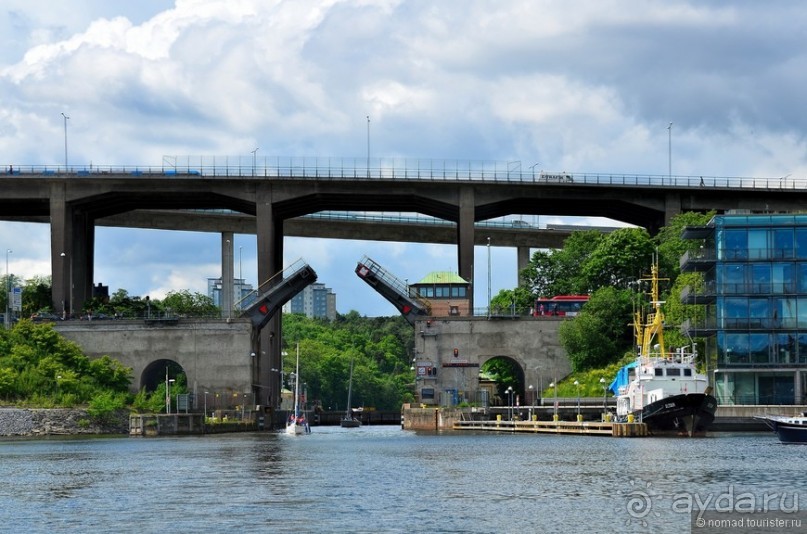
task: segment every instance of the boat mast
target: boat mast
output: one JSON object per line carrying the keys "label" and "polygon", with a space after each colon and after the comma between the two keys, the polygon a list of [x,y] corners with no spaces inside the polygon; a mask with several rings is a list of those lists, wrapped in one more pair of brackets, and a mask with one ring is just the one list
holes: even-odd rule
{"label": "boat mast", "polygon": [[295,403],[294,407],[295,415],[295,420],[299,415],[299,384],[300,380],[299,369],[299,343],[297,343],[296,348],[296,364],[295,387]]}
{"label": "boat mast", "polygon": [[351,361],[350,372],[349,383],[348,396],[346,414],[347,418],[351,416],[351,401],[352,387],[353,365],[354,362],[352,358]]}
{"label": "boat mast", "polygon": [[664,316],[661,307],[663,303],[659,298],[658,258],[656,255],[651,268],[651,277],[642,279],[651,281],[651,301],[652,311],[648,313],[646,322],[639,327],[641,331],[637,331],[637,338],[641,337],[641,353],[644,357],[648,357],[651,353],[654,340],[659,347],[657,353],[663,357],[666,353],[663,335],[663,330]]}

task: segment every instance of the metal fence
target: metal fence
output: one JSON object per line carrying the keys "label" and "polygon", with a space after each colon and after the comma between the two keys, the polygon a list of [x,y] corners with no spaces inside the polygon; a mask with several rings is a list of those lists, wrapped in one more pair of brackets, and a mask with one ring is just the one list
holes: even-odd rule
{"label": "metal fence", "polygon": [[340,180],[345,179],[496,182],[546,184],[566,186],[592,185],[646,187],[799,190],[807,189],[807,180],[789,177],[729,177],[682,175],[659,175],[612,173],[575,173],[564,171],[523,170],[519,162],[436,159],[311,157],[253,156],[164,156],[161,166],[135,165],[73,165],[69,166],[49,165],[8,165],[4,171],[5,175],[55,176],[66,175],[101,178],[113,175],[184,177],[237,178],[251,178]]}

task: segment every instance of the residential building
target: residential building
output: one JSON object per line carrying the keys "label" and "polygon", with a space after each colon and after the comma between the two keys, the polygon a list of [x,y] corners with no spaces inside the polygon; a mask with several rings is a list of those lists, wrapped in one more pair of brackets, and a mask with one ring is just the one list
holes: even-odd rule
{"label": "residential building", "polygon": [[297,294],[283,306],[284,313],[295,313],[302,314],[310,318],[326,318],[330,320],[336,320],[336,294],[328,287],[321,283],[314,283],[305,287],[301,292]]}
{"label": "residential building", "polygon": [[[234,294],[233,305],[235,310],[242,310],[248,307],[257,297],[251,284],[246,283],[244,279],[234,278],[233,293]],[[208,288],[207,295],[213,300],[213,304],[221,308],[222,278],[207,278],[207,284]]]}
{"label": "residential building", "polygon": [[691,337],[704,337],[717,399],[721,405],[765,405],[804,404],[807,387],[807,214],[796,215],[774,214],[765,215],[728,214],[715,216],[706,226],[685,228],[682,237],[703,240],[700,248],[681,257],[682,272],[703,272],[703,287],[697,290],[685,289],[681,298],[686,304],[705,304],[706,319],[686,325]]}

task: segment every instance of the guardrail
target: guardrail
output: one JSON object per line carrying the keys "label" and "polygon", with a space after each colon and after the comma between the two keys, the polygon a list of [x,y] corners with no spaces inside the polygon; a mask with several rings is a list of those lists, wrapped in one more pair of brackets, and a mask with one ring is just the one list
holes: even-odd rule
{"label": "guardrail", "polygon": [[789,177],[738,177],[655,175],[612,173],[572,173],[564,171],[522,171],[519,162],[503,162],[444,160],[295,157],[267,157],[251,161],[242,157],[177,156],[163,159],[165,164],[158,166],[122,165],[59,166],[39,165],[9,165],[0,171],[0,176],[64,177],[73,176],[88,178],[118,177],[122,175],[152,177],[229,178],[347,180],[394,180],[498,182],[553,185],[558,186],[617,186],[640,187],[800,190],[807,189],[807,180]]}

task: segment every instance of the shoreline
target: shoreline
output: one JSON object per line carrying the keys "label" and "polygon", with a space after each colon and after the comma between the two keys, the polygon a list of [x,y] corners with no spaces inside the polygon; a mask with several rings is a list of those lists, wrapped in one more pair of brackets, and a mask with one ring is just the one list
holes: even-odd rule
{"label": "shoreline", "polygon": [[124,435],[129,433],[128,410],[123,410],[117,413],[107,422],[94,421],[85,408],[30,408],[0,407],[0,437],[70,436],[75,435]]}

